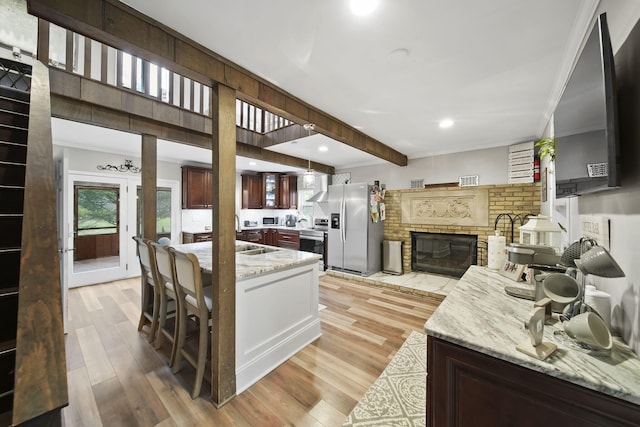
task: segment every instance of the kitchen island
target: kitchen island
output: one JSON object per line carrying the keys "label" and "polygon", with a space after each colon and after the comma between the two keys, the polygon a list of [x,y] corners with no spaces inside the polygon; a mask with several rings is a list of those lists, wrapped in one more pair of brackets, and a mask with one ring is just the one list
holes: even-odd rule
{"label": "kitchen island", "polygon": [[484,267],[471,266],[425,325],[427,336],[427,426],[455,425],[528,426],[551,425],[612,426],[640,426],[640,361],[635,353],[618,338],[610,352],[588,350],[578,346],[562,332],[562,325],[554,320],[545,325],[544,340],[555,343],[559,349],[546,360],[538,360],[516,350],[518,344],[529,339],[523,324],[533,306],[532,301],[518,299],[505,294],[504,287],[518,284]]}
{"label": "kitchen island", "polygon": [[[321,331],[318,307],[319,302],[318,263],[320,256],[316,254],[237,241],[236,246],[236,394],[240,393],[320,336]],[[176,250],[193,253],[197,256],[203,273],[212,273],[211,242],[172,245]]]}

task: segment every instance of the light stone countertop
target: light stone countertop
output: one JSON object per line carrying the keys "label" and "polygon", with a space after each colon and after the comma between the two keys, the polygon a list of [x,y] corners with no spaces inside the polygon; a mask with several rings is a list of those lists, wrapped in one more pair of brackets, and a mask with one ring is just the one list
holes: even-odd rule
{"label": "light stone countertop", "polygon": [[425,325],[425,332],[429,335],[493,357],[561,379],[636,404],[640,404],[640,359],[622,340],[615,338],[611,352],[590,352],[571,343],[566,344],[553,332],[562,330],[562,323],[555,321],[553,325],[545,324],[544,340],[557,344],[558,350],[544,361],[538,360],[516,350],[518,344],[529,339],[523,324],[533,306],[532,302],[507,295],[504,286],[528,286],[513,281],[483,267],[472,265]]}
{"label": "light stone countertop", "polygon": [[[284,269],[298,265],[309,264],[320,261],[321,256],[317,254],[282,248],[277,248],[269,246],[241,241],[236,241],[236,247],[258,247],[272,249],[276,249],[276,251],[262,254],[250,255],[246,255],[236,251],[236,279],[241,280],[278,270]],[[210,273],[212,270],[212,242],[199,242],[179,245],[170,245],[179,251],[194,253],[198,259],[202,270]]]}

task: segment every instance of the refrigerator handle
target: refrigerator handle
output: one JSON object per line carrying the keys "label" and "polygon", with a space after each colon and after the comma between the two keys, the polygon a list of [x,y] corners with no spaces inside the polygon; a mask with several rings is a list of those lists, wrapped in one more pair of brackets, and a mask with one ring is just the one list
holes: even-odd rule
{"label": "refrigerator handle", "polygon": [[343,197],[341,204],[341,238],[342,243],[346,243],[346,202]]}

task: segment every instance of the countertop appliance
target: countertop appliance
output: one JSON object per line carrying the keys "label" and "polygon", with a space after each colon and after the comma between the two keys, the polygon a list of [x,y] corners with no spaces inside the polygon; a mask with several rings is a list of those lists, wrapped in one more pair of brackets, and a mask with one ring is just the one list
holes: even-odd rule
{"label": "countertop appliance", "polygon": [[297,217],[294,215],[292,215],[288,214],[290,215],[285,215],[285,223],[284,225],[288,227],[295,227],[297,223]]}
{"label": "countertop appliance", "polygon": [[278,218],[276,217],[263,217],[262,220],[262,224],[265,225],[278,225]]}
{"label": "countertop appliance", "polygon": [[330,223],[328,233],[328,267],[335,270],[341,270],[367,276],[381,270],[381,251],[383,236],[383,222],[379,220],[375,223],[372,218],[371,202],[372,186],[365,183],[357,183],[353,184],[335,185],[328,186],[329,198],[328,204],[330,215]]}

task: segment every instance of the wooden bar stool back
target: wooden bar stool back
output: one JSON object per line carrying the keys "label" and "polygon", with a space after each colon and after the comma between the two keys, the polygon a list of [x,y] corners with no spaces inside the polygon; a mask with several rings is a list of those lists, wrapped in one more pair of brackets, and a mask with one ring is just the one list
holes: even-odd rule
{"label": "wooden bar stool back", "polygon": [[[175,267],[175,283],[179,293],[180,300],[178,318],[179,329],[175,363],[173,367],[173,373],[177,372],[181,369],[180,365],[183,357],[196,369],[195,383],[191,395],[194,399],[199,396],[209,352],[211,331],[210,327],[212,302],[211,295],[212,286],[203,287],[202,275],[197,257],[191,253],[184,253],[171,248],[169,250],[174,259]],[[196,356],[187,350],[186,341],[192,337],[187,337],[188,325],[191,319],[195,319],[198,342]]]}
{"label": "wooden bar stool back", "polygon": [[147,244],[148,240],[134,235],[133,239],[136,243],[138,252],[141,271],[141,313],[138,325],[138,331],[142,330],[145,324],[149,323],[148,342],[155,342],[158,325],[160,304],[160,296],[156,284],[158,283],[157,270],[155,267],[155,254],[152,248]]}
{"label": "wooden bar stool back", "polygon": [[169,359],[169,366],[173,366],[175,361],[176,347],[176,339],[179,327],[179,317],[177,313],[179,309],[180,302],[175,289],[173,275],[174,268],[173,259],[169,252],[169,247],[150,241],[149,244],[154,250],[159,284],[158,288],[160,292],[160,306],[159,313],[158,330],[155,348],[159,349],[166,338],[171,344],[171,351]]}

